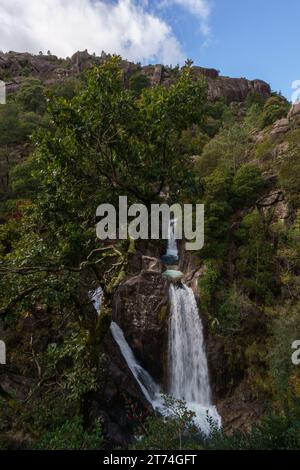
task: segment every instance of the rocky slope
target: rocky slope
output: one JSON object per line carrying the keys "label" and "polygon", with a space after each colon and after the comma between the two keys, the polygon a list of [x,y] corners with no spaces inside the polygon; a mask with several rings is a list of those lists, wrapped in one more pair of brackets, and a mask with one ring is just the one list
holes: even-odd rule
{"label": "rocky slope", "polygon": [[[29,76],[39,79],[45,88],[62,85],[68,80],[80,78],[84,71],[96,65],[102,64],[109,56],[104,53],[99,57],[90,54],[86,51],[81,52],[77,51],[71,58],[60,59],[53,55],[34,55],[27,53],[10,52],[6,53],[0,53],[0,79],[6,83],[8,96],[15,94],[21,89],[22,84]],[[270,96],[271,90],[268,84],[260,80],[251,81],[244,78],[231,78],[221,76],[217,70],[194,66],[193,71],[195,78],[205,75],[208,85],[208,92],[210,100],[224,99],[226,103],[243,102],[249,94],[256,93],[264,97]],[[171,68],[161,65],[154,65],[142,66],[123,60],[121,65],[124,73],[124,86],[130,86],[131,80],[142,76],[146,79],[145,86],[155,86],[159,84],[167,86],[175,82],[178,75],[178,68]],[[5,154],[0,159],[0,199],[4,200],[12,193],[9,178],[9,172],[14,166],[25,159],[31,151],[30,140],[26,139],[22,145],[8,145],[5,149]]]}
{"label": "rocky slope", "polygon": [[[57,83],[61,83],[68,78],[78,76],[85,70],[90,68],[94,65],[103,63],[108,56],[104,52],[100,58],[90,54],[86,51],[81,52],[77,51],[71,58],[60,59],[52,55],[34,55],[27,53],[21,53],[13,52],[5,53],[0,53],[0,79],[4,80],[7,84],[8,93],[17,91],[25,77],[30,76],[39,78],[47,87]],[[193,69],[195,76],[204,75],[207,79],[209,86],[209,95],[212,100],[223,98],[228,102],[234,101],[239,102],[245,100],[249,93],[256,92],[264,96],[270,95],[271,91],[270,86],[266,83],[260,80],[248,80],[244,78],[231,78],[221,76],[217,70],[195,66]],[[160,84],[167,85],[173,83],[176,78],[176,70],[159,64],[146,66],[141,67],[129,61],[123,60],[122,65],[124,73],[124,80],[127,84],[131,77],[139,71],[149,78],[149,83],[153,86]]]}

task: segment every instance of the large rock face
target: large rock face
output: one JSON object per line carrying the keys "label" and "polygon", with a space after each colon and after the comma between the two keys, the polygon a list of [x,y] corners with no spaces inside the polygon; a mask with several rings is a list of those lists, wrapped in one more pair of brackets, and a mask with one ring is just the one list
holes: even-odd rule
{"label": "large rock face", "polygon": [[98,383],[100,392],[93,395],[89,414],[89,418],[92,422],[96,418],[100,418],[104,428],[105,435],[111,445],[125,447],[131,442],[135,430],[136,420],[134,413],[135,410],[146,416],[154,412],[143,395],[138,384],[133,376],[124,359],[109,330],[104,341],[104,353],[101,359],[101,370]]}
{"label": "large rock face", "polygon": [[[16,91],[26,76],[34,76],[39,78],[47,85],[63,82],[66,78],[77,76],[85,70],[102,63],[110,56],[104,53],[99,57],[89,54],[86,50],[77,52],[70,58],[60,59],[55,56],[50,54],[44,55],[34,55],[27,53],[8,52],[10,53],[0,53],[0,79],[4,80],[7,84],[8,92]],[[209,96],[211,100],[223,98],[229,103],[235,101],[240,102],[245,100],[249,93],[256,92],[264,96],[269,96],[271,92],[270,86],[266,83],[260,80],[255,80],[251,81],[244,78],[236,78],[222,77],[217,70],[195,66],[193,70],[195,78],[204,75],[208,81],[209,89]],[[151,85],[154,86],[160,84],[168,86],[176,80],[176,74],[170,68],[160,64],[142,67],[141,71],[138,66],[129,61],[123,60],[121,64],[124,71],[124,78],[125,84],[128,84],[131,76],[140,71],[148,77]]]}
{"label": "large rock face", "polygon": [[162,276],[162,266],[159,261],[159,259],[141,256],[141,261],[143,265],[141,270],[138,274],[131,276],[122,282],[117,291],[114,300],[114,309],[113,318],[119,325],[122,329],[137,358],[150,373],[157,382],[162,383],[165,381],[165,369],[164,364],[166,360],[166,325],[168,305],[168,296],[167,283]]}
{"label": "large rock face", "polygon": [[219,76],[218,78],[214,79],[208,78],[209,92],[209,99],[214,100],[224,98],[227,103],[236,102],[241,102],[245,100],[249,94],[257,93],[263,96],[270,96],[271,91],[270,86],[266,83],[260,80],[256,80],[250,81],[243,78],[235,78],[223,77]]}

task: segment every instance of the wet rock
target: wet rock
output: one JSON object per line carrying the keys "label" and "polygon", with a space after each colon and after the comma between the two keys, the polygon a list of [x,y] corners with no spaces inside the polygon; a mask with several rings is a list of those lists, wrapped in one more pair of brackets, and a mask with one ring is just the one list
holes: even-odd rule
{"label": "wet rock", "polygon": [[263,402],[258,400],[252,394],[245,381],[238,387],[232,395],[218,402],[218,410],[222,417],[222,423],[226,434],[230,434],[235,431],[250,432],[253,425],[257,424],[261,419],[262,415],[267,411]]}
{"label": "wet rock", "polygon": [[98,382],[100,392],[93,395],[91,405],[89,411],[89,421],[93,422],[96,418],[101,420],[106,439],[109,443],[108,447],[117,446],[127,447],[132,441],[137,424],[137,415],[147,416],[153,413],[152,408],[143,395],[138,384],[133,376],[124,359],[109,330],[104,340],[104,353],[100,360],[101,364]]}
{"label": "wet rock", "polygon": [[185,274],[180,271],[176,270],[169,270],[171,269],[167,270],[163,273],[163,277],[167,279],[169,282],[173,283],[177,283],[181,282]]}
{"label": "wet rock", "polygon": [[165,255],[161,257],[161,261],[164,265],[169,266],[173,266],[177,264],[178,264],[179,258],[177,256],[169,255]]}
{"label": "wet rock", "polygon": [[168,295],[167,284],[163,279],[160,266],[160,271],[147,270],[140,273],[125,280],[119,287],[114,298],[113,319],[122,329],[127,340],[134,352],[137,358],[146,369],[154,378],[158,382],[163,382],[164,370],[164,361],[166,337],[166,314],[168,303]]}

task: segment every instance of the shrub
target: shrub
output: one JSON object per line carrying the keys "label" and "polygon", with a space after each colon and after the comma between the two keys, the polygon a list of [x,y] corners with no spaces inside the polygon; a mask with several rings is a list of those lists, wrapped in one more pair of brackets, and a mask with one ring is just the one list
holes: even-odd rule
{"label": "shrub", "polygon": [[42,435],[39,440],[35,443],[34,448],[36,450],[97,450],[101,448],[103,440],[101,425],[97,420],[89,431],[83,428],[82,419],[78,417],[76,417],[67,421],[61,426]]}
{"label": "shrub", "polygon": [[46,108],[46,99],[44,93],[44,88],[42,83],[40,80],[33,78],[28,78],[23,81],[19,92],[17,96],[17,102],[20,103],[24,111],[30,112],[41,113],[45,112]]}
{"label": "shrub", "polygon": [[262,188],[264,184],[260,169],[256,166],[249,164],[247,164],[238,169],[233,179],[232,192],[234,197],[238,203],[243,203],[243,205],[252,205],[258,197],[259,193]]}
{"label": "shrub", "polygon": [[272,124],[278,120],[286,116],[290,108],[290,104],[283,97],[279,96],[271,96],[267,101],[264,106],[262,115],[261,120],[262,120],[261,125],[262,129]]}
{"label": "shrub", "polygon": [[181,450],[194,449],[197,441],[201,436],[193,421],[195,414],[187,408],[186,404],[182,400],[177,400],[171,397],[165,397],[165,406],[170,410],[170,416],[165,418],[156,416],[147,418],[141,429],[136,441],[132,447],[135,450],[169,450],[176,449]]}
{"label": "shrub", "polygon": [[143,73],[139,73],[132,76],[129,81],[129,87],[134,93],[138,98],[144,88],[148,88],[150,85],[150,81],[148,77],[144,74]]}

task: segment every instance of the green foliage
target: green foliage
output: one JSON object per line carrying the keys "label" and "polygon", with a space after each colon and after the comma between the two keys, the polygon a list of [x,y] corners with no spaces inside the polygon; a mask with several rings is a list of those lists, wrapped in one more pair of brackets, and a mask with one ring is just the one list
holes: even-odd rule
{"label": "green foliage", "polygon": [[82,82],[78,79],[73,78],[69,78],[51,88],[51,91],[54,92],[55,96],[59,97],[64,98],[67,100],[71,100],[72,99],[77,95],[80,90],[82,86]]}
{"label": "green foliage", "polygon": [[165,397],[165,406],[170,410],[170,416],[166,418],[158,417],[153,417],[147,418],[146,422],[142,425],[141,429],[136,441],[130,449],[137,450],[143,449],[146,450],[171,450],[175,449],[182,450],[186,450],[195,448],[195,440],[198,439],[199,433],[193,422],[195,415],[192,411],[189,410],[184,402],[180,400],[176,400],[171,397]]}
{"label": "green foliage", "polygon": [[35,159],[30,156],[23,162],[17,165],[11,170],[10,175],[10,181],[12,189],[14,193],[15,197],[19,197],[28,198],[34,199],[34,198],[39,190],[40,184],[39,180],[37,176],[37,163]]}
{"label": "green foliage", "polygon": [[232,186],[232,190],[233,196],[239,204],[243,203],[249,205],[253,204],[258,198],[260,190],[262,189],[264,182],[261,173],[260,169],[255,165],[247,164],[239,168],[234,176]]}
{"label": "green foliage", "polygon": [[205,258],[214,257],[221,257],[227,249],[227,245],[229,222],[230,217],[232,212],[232,208],[230,200],[232,177],[231,172],[226,168],[219,166],[208,176],[203,179],[204,193],[204,200],[206,213],[205,228],[205,237],[206,243],[202,252],[202,254]]}
{"label": "green foliage", "polygon": [[238,250],[238,255],[236,265],[241,285],[249,295],[251,299],[260,300],[268,304],[272,302],[274,294],[278,292],[278,280],[276,275],[275,258],[275,250],[272,238],[268,231],[268,227],[264,220],[257,210],[254,211],[245,216],[235,234],[238,240],[241,244]]}
{"label": "green foliage", "polygon": [[294,450],[300,448],[300,418],[299,409],[287,413],[286,415],[277,415],[273,413],[266,416],[261,424],[253,427],[250,433],[235,432],[231,435],[227,436],[222,433],[216,433],[208,440],[204,444],[204,448],[210,450]]}
{"label": "green foliage", "polygon": [[296,135],[290,137],[290,143],[289,148],[285,155],[285,157],[280,167],[279,178],[280,183],[289,195],[289,199],[296,209],[300,207],[300,140]]}
{"label": "green foliage", "polygon": [[30,120],[31,115],[29,115],[29,123],[26,118],[20,111],[17,105],[13,103],[7,103],[6,105],[0,107],[0,146],[4,146],[14,144],[18,144],[22,142],[33,129],[31,125]]}
{"label": "green foliage", "polygon": [[182,132],[182,134],[179,143],[182,147],[182,154],[188,156],[196,156],[200,155],[204,146],[208,143],[209,139],[208,135],[203,132],[198,126],[193,126],[192,128]]}
{"label": "green foliage", "polygon": [[218,321],[223,332],[231,332],[239,329],[240,325],[241,318],[243,313],[247,307],[247,297],[238,290],[237,286],[234,286],[230,288],[223,302],[219,307],[217,317]]}
{"label": "green foliage", "polygon": [[[97,387],[96,382],[96,370],[89,367],[89,359],[86,346],[88,336],[76,333],[65,339],[63,345],[58,345],[54,343],[49,345],[46,353],[42,355],[41,362],[45,368],[45,380],[60,380],[61,388],[67,392],[66,401],[73,403],[80,403],[81,398],[90,391],[95,391]],[[66,368],[62,367],[66,364],[68,365]]]}
{"label": "green foliage", "polygon": [[284,117],[286,117],[290,107],[290,105],[287,100],[282,97],[277,95],[278,96],[273,96],[269,98],[266,102],[264,106],[262,115],[261,120],[261,127],[264,128],[272,124],[276,121]]}
{"label": "green foliage", "polygon": [[292,343],[300,338],[300,303],[298,302],[293,305],[289,303],[282,308],[275,310],[274,314],[276,315],[272,324],[271,332],[272,336],[272,342],[269,354],[270,368],[274,385],[278,394],[277,397],[281,399],[284,407],[294,402],[299,400],[300,394],[300,377],[299,368],[292,363],[292,352],[293,354]]}
{"label": "green foliage", "polygon": [[[274,147],[267,138],[255,146],[252,133],[259,127],[269,125],[287,113],[288,104],[282,97],[274,96],[267,101],[258,95],[249,95],[245,104],[207,103],[207,83],[193,80],[190,62],[182,71],[175,69],[171,72],[173,86],[150,88],[148,78],[138,69],[126,86],[119,58],[115,58],[88,72],[86,77],[68,80],[47,92],[49,105],[47,113],[42,83],[32,78],[24,79],[19,93],[0,109],[0,158],[4,165],[17,145],[27,150],[33,134],[34,154],[10,171],[10,181],[17,199],[1,202],[0,249],[1,272],[0,283],[0,309],[7,341],[16,373],[27,378],[26,400],[19,400],[13,391],[10,401],[0,400],[0,449],[11,445],[4,436],[22,432],[37,449],[97,449],[103,445],[100,423],[84,427],[82,417],[88,414],[91,395],[98,392],[102,377],[102,342],[111,320],[113,295],[118,285],[128,273],[127,264],[136,251],[131,242],[118,243],[106,252],[106,246],[95,239],[95,208],[103,202],[117,203],[119,195],[128,195],[129,202],[160,203],[162,191],[169,187],[169,201],[205,203],[205,245],[200,254],[205,270],[199,281],[201,305],[209,320],[209,327],[224,349],[224,360],[228,394],[241,382],[249,387],[252,396],[276,405],[278,413],[270,416],[248,434],[234,433],[231,437],[216,432],[207,440],[193,426],[193,416],[184,403],[168,399],[168,406],[173,409],[173,416],[167,419],[155,416],[141,422],[134,449],[285,448],[299,447],[299,414],[295,405],[300,395],[300,376],[291,362],[291,344],[298,336],[300,279],[299,181],[299,130],[290,131],[285,138],[289,147],[270,169],[266,165]],[[252,163],[253,159],[263,160],[265,170],[279,171],[279,187],[284,190],[285,198],[294,210],[288,227],[276,221],[276,209],[252,209],[264,187],[260,169]],[[99,281],[104,288],[105,295],[99,317],[83,294]],[[162,307],[159,317],[162,323],[166,313]]]}
{"label": "green foliage", "polygon": [[214,139],[210,140],[206,146],[205,146],[196,169],[202,176],[206,176],[219,165],[227,168],[230,170],[235,172],[240,165],[245,161],[245,157],[248,141],[248,134],[246,129],[238,124],[236,124],[223,128]]}
{"label": "green foliage", "polygon": [[256,145],[255,150],[255,157],[260,160],[262,160],[266,158],[270,155],[272,148],[273,148],[269,138],[266,138],[264,139]]}
{"label": "green foliage", "polygon": [[17,95],[17,102],[21,105],[22,109],[26,112],[40,113],[41,114],[45,112],[46,108],[46,100],[44,92],[44,88],[42,82],[35,78],[31,77],[26,79],[22,82],[21,87]]}
{"label": "green foliage", "polygon": [[219,273],[213,261],[209,260],[206,263],[204,275],[200,279],[199,284],[200,292],[201,304],[205,310],[209,312],[214,298],[215,288],[216,290],[217,282],[219,277]]}
{"label": "green foliage", "polygon": [[132,90],[135,96],[138,97],[141,95],[143,89],[148,88],[150,85],[150,80],[148,76],[143,73],[137,73],[132,76],[131,77],[129,81],[129,86],[130,90]]}
{"label": "green foliage", "polygon": [[101,425],[99,422],[95,422],[90,430],[84,430],[82,420],[80,417],[76,417],[67,421],[62,425],[52,431],[44,433],[37,441],[34,446],[34,450],[97,450],[101,449],[103,443],[103,439]]}
{"label": "green foliage", "polygon": [[262,109],[266,101],[266,99],[264,96],[257,92],[252,92],[254,93],[249,93],[246,99],[245,103],[247,111],[254,107],[257,109]]}

